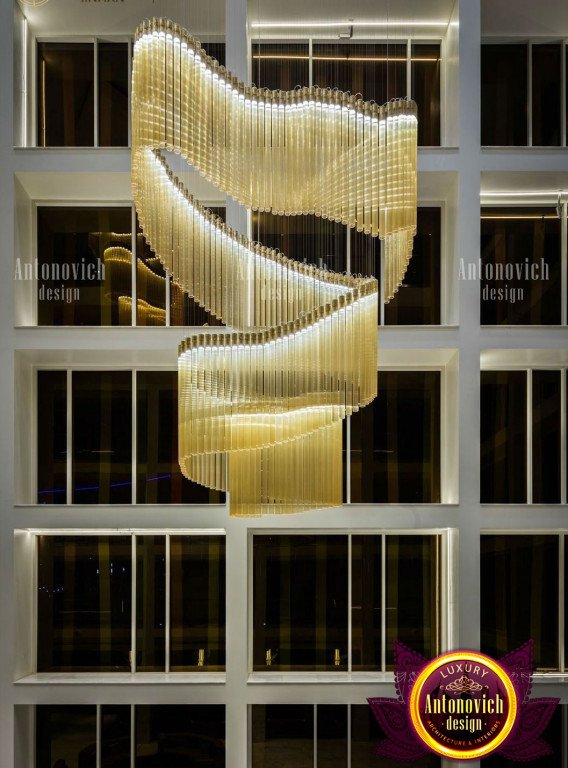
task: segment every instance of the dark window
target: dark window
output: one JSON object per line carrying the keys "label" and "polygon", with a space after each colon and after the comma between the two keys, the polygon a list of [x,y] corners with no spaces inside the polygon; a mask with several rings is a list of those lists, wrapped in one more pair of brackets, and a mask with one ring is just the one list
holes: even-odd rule
{"label": "dark window", "polygon": [[440,503],[440,373],[436,371],[381,371],[378,376],[378,397],[370,404],[351,417],[351,501],[363,503]]}
{"label": "dark window", "polygon": [[98,88],[99,102],[98,106],[99,136],[99,146],[106,147],[128,147],[129,84],[129,73],[128,44],[124,42],[108,42],[98,41]]}
{"label": "dark window", "polygon": [[38,66],[37,90],[38,97],[37,146],[94,146],[94,49],[92,43],[38,43],[37,50]]}
{"label": "dark window", "polygon": [[283,671],[309,669],[322,670],[345,670],[347,666],[347,536],[281,535],[275,536],[254,536],[254,556],[254,669]]}
{"label": "dark window", "polygon": [[[141,326],[166,326],[166,283],[167,277],[166,272],[160,260],[150,247],[137,226],[136,273],[136,325]],[[131,304],[131,296],[127,296],[124,300],[128,300],[128,309]]]}
{"label": "dark window", "polygon": [[481,503],[527,503],[526,474],[527,468],[526,445],[527,436],[526,385],[526,371],[481,371]]}
{"label": "dark window", "polygon": [[84,504],[130,504],[132,500],[132,375],[130,371],[91,371],[73,372],[73,503]]}
{"label": "dark window", "polygon": [[132,292],[131,215],[131,207],[48,207],[40,206],[37,211],[38,301],[38,325],[131,325],[130,304]]}
{"label": "dark window", "polygon": [[481,45],[481,145],[486,146],[527,146],[527,44],[498,45],[494,44]]}
{"label": "dark window", "polygon": [[347,768],[348,762],[348,731],[347,720],[348,710],[346,705],[317,705],[317,768]]}
{"label": "dark window", "polygon": [[537,669],[544,671],[554,671],[559,669],[558,624],[558,593],[559,541],[557,535],[483,535],[481,539],[481,649],[493,657],[498,658],[515,649],[531,638],[534,642],[534,656]]}
{"label": "dark window", "polygon": [[210,42],[206,42],[201,39],[201,44],[206,53],[211,57],[217,60],[220,65],[225,66],[226,46],[224,42],[214,41]]}
{"label": "dark window", "polygon": [[309,49],[307,43],[260,43],[252,41],[252,79],[258,88],[266,88],[273,90],[292,91],[298,86],[304,87],[309,85]]}
{"label": "dark window", "polygon": [[418,110],[418,146],[440,146],[440,68],[441,64],[440,49],[440,43],[412,44],[411,74],[412,82],[412,98],[417,102]]}
{"label": "dark window", "polygon": [[225,663],[225,538],[221,536],[172,536],[170,540],[171,558],[170,597],[171,631],[171,671],[195,670],[214,671],[224,669]]}
{"label": "dark window", "polygon": [[554,209],[534,208],[484,208],[481,212],[481,245],[482,279],[480,283],[481,325],[541,325],[561,324],[560,220]]}
{"label": "dark window", "polygon": [[100,764],[101,768],[130,768],[131,740],[131,707],[127,705],[103,705],[101,709],[101,733],[100,742],[101,760]]}
{"label": "dark window", "polygon": [[135,709],[135,768],[161,768],[167,766],[208,766],[208,768],[225,768],[225,709],[223,705],[138,705]]}
{"label": "dark window", "polygon": [[406,72],[407,62],[406,44],[355,43],[349,41],[333,43],[313,43],[313,84],[323,88],[335,88],[355,94],[360,94],[365,101],[373,100],[379,104],[383,104],[393,98],[404,98],[407,94]]}
{"label": "dark window", "polygon": [[561,374],[559,370],[546,370],[542,371],[533,371],[532,376],[532,484],[532,503],[560,503],[561,429]]}
{"label": "dark window", "polygon": [[277,765],[290,766],[297,768],[314,768],[314,710],[313,705],[300,704],[298,705],[252,705],[252,768],[272,768]]}
{"label": "dark window", "polygon": [[[567,717],[567,704],[557,706],[548,725],[543,732],[541,737],[552,749],[552,753],[534,760],[525,762],[526,768],[556,768],[566,764],[568,757],[568,744],[563,739],[562,730],[563,718]],[[483,758],[483,768],[519,768],[519,762],[507,759],[499,754],[491,754]]]}
{"label": "dark window", "polygon": [[387,535],[386,540],[387,553],[386,574],[387,669],[393,669],[393,640],[399,640],[409,647],[429,658],[435,657],[441,650],[440,646],[438,613],[439,553],[439,538],[434,536],[408,535]]}
{"label": "dark window", "polygon": [[67,452],[67,377],[66,371],[38,371],[37,384],[37,435],[38,457],[37,461],[38,481],[38,504],[63,504],[67,503],[66,484]]}
{"label": "dark window", "polygon": [[163,671],[165,667],[166,584],[166,548],[164,536],[137,535],[136,540],[136,670],[141,672],[146,671]]}
{"label": "dark window", "polygon": [[225,494],[205,487],[187,480],[181,473],[178,461],[178,382],[177,371],[138,371],[136,375],[137,389],[137,503],[224,503]]}
{"label": "dark window", "polygon": [[38,592],[37,668],[39,672],[89,671],[126,671],[130,669],[131,629],[131,537],[125,536],[39,536],[38,541]]}
{"label": "dark window", "polygon": [[352,609],[351,613],[352,631],[352,670],[382,670],[382,536],[361,535],[352,537]]}
{"label": "dark window", "polygon": [[560,146],[561,140],[561,44],[533,44],[532,49],[532,145],[537,146]]}
{"label": "dark window", "polygon": [[96,765],[96,706],[57,705],[42,705],[36,707],[36,755],[35,762],[36,768],[89,768]]}

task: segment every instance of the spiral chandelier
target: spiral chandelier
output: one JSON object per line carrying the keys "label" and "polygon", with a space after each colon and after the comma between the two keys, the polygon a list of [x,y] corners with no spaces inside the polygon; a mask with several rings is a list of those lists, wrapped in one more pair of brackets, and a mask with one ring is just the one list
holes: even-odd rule
{"label": "spiral chandelier", "polygon": [[416,178],[417,134],[416,104],[397,99],[381,107],[341,92],[311,87],[283,93],[246,86],[204,52],[198,41],[169,20],[153,19],[138,27],[134,49],[132,92],[132,190],[142,232],[177,286],[231,328],[188,337],[179,348],[179,463],[184,476],[207,487],[229,491],[231,515],[297,512],[342,504],[342,419],[372,401],[376,395],[378,286],[376,279],[338,274],[293,260],[234,231],[196,201],[168,165],[166,152],[175,152],[220,189],[249,209],[287,215],[316,214],[384,239],[386,300],[395,294],[407,268],[416,226]]}

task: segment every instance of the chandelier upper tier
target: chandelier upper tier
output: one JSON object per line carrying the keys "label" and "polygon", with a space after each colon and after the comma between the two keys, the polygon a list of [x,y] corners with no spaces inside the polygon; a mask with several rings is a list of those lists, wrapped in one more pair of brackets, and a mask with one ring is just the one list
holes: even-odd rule
{"label": "chandelier upper tier", "polygon": [[342,504],[342,419],[375,399],[377,386],[377,334],[378,288],[376,279],[338,274],[293,260],[237,233],[197,202],[169,167],[164,150],[178,153],[207,179],[249,209],[288,215],[311,214],[328,218],[384,240],[384,295],[388,301],[400,286],[411,255],[416,223],[416,179],[417,133],[416,104],[407,100],[394,100],[382,107],[343,92],[310,87],[284,93],[246,86],[206,54],[197,40],[169,20],[156,19],[142,23],[135,38],[132,90],[132,193],[145,238],[179,287],[230,327],[230,331],[198,333],[184,340],[179,349],[179,463],[184,476],[209,487],[229,491],[231,515],[293,512]]}

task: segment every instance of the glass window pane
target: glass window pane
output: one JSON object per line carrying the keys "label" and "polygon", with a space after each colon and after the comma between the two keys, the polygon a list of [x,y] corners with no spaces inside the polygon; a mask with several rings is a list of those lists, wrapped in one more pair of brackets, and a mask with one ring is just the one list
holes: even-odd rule
{"label": "glass window pane", "polygon": [[526,401],[526,371],[481,371],[481,503],[526,503],[526,472],[527,468],[526,447],[527,434]]}
{"label": "glass window pane", "polygon": [[37,146],[94,146],[94,47],[92,43],[49,42],[37,44]]}
{"label": "glass window pane", "polygon": [[217,41],[208,41],[200,40],[202,47],[209,56],[217,60],[220,65],[225,66],[226,46],[225,42]]}
{"label": "glass window pane", "polygon": [[481,48],[481,145],[486,146],[527,146],[527,44],[483,44]]}
{"label": "glass window pane", "polygon": [[347,719],[348,709],[346,705],[317,705],[317,768],[347,768]]}
{"label": "glass window pane", "polygon": [[253,41],[252,46],[252,79],[258,87],[273,90],[292,91],[298,86],[309,86],[309,48],[307,42],[261,43]]}
{"label": "glass window pane", "polygon": [[440,43],[412,44],[411,74],[412,82],[412,98],[417,102],[418,110],[418,146],[440,146],[440,70],[441,66],[440,53]]}
{"label": "glass window pane", "polygon": [[440,653],[439,599],[439,540],[438,536],[404,535],[387,535],[386,540],[386,594],[387,602],[386,609],[387,631],[386,645],[387,657],[387,669],[393,669],[393,641],[398,640],[428,658],[433,658]]}
{"label": "glass window pane", "polygon": [[[351,705],[351,768],[390,768],[394,764],[392,759],[375,756],[374,750],[379,741],[385,738],[386,734],[380,729],[370,708],[366,703],[362,705]],[[412,763],[413,768],[441,768],[441,759],[432,753],[428,755]]]}
{"label": "glass window pane", "polygon": [[106,147],[113,146],[124,147],[128,145],[129,78],[128,42],[110,42],[98,41],[98,48],[99,134],[98,142],[99,146]]}
{"label": "glass window pane", "polygon": [[352,609],[351,613],[352,629],[352,670],[381,670],[381,610],[382,576],[381,562],[382,544],[381,536],[361,535],[363,536],[352,536]]}
{"label": "glass window pane", "polygon": [[130,307],[131,295],[131,207],[101,207],[39,206],[37,210],[38,302],[38,325],[131,325]]}
{"label": "glass window pane", "polygon": [[157,256],[151,249],[137,224],[136,275],[136,325],[141,326],[166,326],[166,272]]}
{"label": "glass window pane", "polygon": [[210,503],[221,504],[225,502],[225,494],[190,481],[181,474],[178,461],[178,380],[177,371],[138,371],[136,375],[137,397],[137,503],[165,504],[176,503]]}
{"label": "glass window pane", "polygon": [[383,502],[388,503],[440,503],[440,373],[436,371],[380,371],[378,378],[378,397],[369,405],[351,417],[351,500],[355,503]]}
{"label": "glass window pane", "polygon": [[136,671],[165,671],[166,579],[166,548],[164,536],[138,536],[136,538],[136,603],[137,611],[136,622],[137,626],[136,637]]}
{"label": "glass window pane", "polygon": [[67,371],[38,371],[37,378],[37,438],[38,504],[63,504],[67,503],[66,484],[67,450]]}
{"label": "glass window pane", "polygon": [[276,536],[255,535],[253,544],[254,594],[253,666],[255,670],[274,671],[307,670],[345,670],[347,666],[347,536],[280,535]]}
{"label": "glass window pane", "polygon": [[165,766],[207,766],[211,768],[225,768],[225,709],[223,705],[138,705],[135,709],[135,737],[136,743],[135,768],[161,768]]}
{"label": "glass window pane", "polygon": [[277,765],[298,768],[313,768],[314,762],[313,745],[314,733],[314,710],[313,705],[298,704],[300,705],[252,705],[252,768],[273,768]]}
{"label": "glass window pane", "polygon": [[101,709],[101,738],[100,749],[101,753],[100,768],[130,768],[131,738],[131,707],[127,705],[103,705]]}
{"label": "glass window pane", "polygon": [[214,671],[224,670],[225,665],[225,607],[226,591],[225,540],[224,536],[171,536],[170,542],[171,572],[170,579],[171,601],[170,605],[171,623],[171,671],[193,670]]}
{"label": "glass window pane", "polygon": [[533,208],[484,208],[481,212],[481,248],[482,278],[480,282],[481,325],[508,325],[561,324],[560,222],[555,209]]}
{"label": "glass window pane", "polygon": [[546,371],[533,371],[532,376],[533,422],[532,445],[532,503],[560,503],[561,429],[561,371],[548,370]]}
{"label": "glass window pane", "polygon": [[437,207],[421,207],[417,208],[417,233],[414,239],[413,254],[401,288],[385,307],[385,325],[440,325],[441,257],[441,209]]}
{"label": "glass window pane", "polygon": [[131,540],[130,536],[39,536],[38,541],[38,591],[37,668],[39,672],[87,671],[122,671],[130,669],[131,629]]}
{"label": "glass window pane", "polygon": [[561,139],[561,44],[533,44],[532,49],[532,142],[533,146],[560,146]]}
{"label": "glass window pane", "polygon": [[355,94],[361,94],[363,99],[368,101],[373,100],[379,104],[383,104],[393,98],[403,98],[407,96],[406,72],[407,60],[406,44],[396,44],[362,43],[349,41],[330,43],[313,43],[313,84],[323,88],[335,88]]}
{"label": "glass window pane", "polygon": [[558,580],[559,554],[558,535],[482,535],[481,540],[481,649],[496,659],[515,649],[531,638],[534,642],[534,659],[537,669],[543,671],[558,671]]}
{"label": "glass window pane", "polygon": [[73,503],[84,504],[130,504],[132,500],[132,375],[130,371],[91,371],[73,371],[72,381],[73,393]]}
{"label": "glass window pane", "polygon": [[[555,768],[566,765],[568,760],[568,741],[563,734],[563,717],[565,724],[568,713],[568,705],[564,704],[557,707],[548,725],[544,730],[541,737],[553,750],[552,754],[522,763],[527,768]],[[519,768],[519,761],[509,760],[499,754],[491,754],[483,758],[483,768]]]}
{"label": "glass window pane", "polygon": [[42,705],[36,707],[36,768],[83,768],[96,765],[96,706],[57,705]]}

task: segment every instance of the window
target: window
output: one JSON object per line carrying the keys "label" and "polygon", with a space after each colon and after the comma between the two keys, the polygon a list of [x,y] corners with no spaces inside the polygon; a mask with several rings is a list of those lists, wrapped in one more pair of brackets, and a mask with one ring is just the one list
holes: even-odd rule
{"label": "window", "polygon": [[562,478],[567,468],[562,464],[561,415],[566,410],[565,371],[550,370],[537,370],[481,371],[481,503],[521,503],[550,504],[565,503],[562,493]]}
{"label": "window", "polygon": [[55,534],[38,536],[37,636],[37,672],[84,672],[223,671],[225,663],[225,541],[222,535],[161,535],[131,534],[71,536]]}
{"label": "window", "polygon": [[[252,747],[251,768],[268,768],[273,765],[292,766],[297,768],[370,768],[383,765],[383,760],[372,753],[378,742],[385,737],[367,704],[338,705],[320,704],[314,705],[299,704],[295,705],[251,705],[251,725]],[[432,754],[413,763],[416,768],[440,768],[441,759]]]}
{"label": "window", "polygon": [[351,498],[352,503],[440,503],[440,390],[441,376],[439,371],[397,371],[383,370],[378,375],[378,396],[372,403],[351,417]]}
{"label": "window", "polygon": [[[529,766],[533,765],[537,768],[557,768],[568,760],[568,705],[562,703],[556,709],[548,725],[542,734],[542,740],[551,746],[552,750],[551,754],[528,763]],[[518,768],[518,762],[506,759],[498,754],[491,754],[483,759],[483,768]]]}
{"label": "window", "polygon": [[[43,147],[117,146],[124,147],[128,145],[129,88],[130,71],[128,42],[99,41],[95,42],[37,42],[37,145]],[[95,87],[95,72],[98,80]]]}
{"label": "window", "polygon": [[563,109],[568,112],[568,104],[563,104],[565,98],[562,93],[562,42],[535,43],[517,43],[485,44],[481,46],[481,144],[487,146],[566,146],[567,137],[562,135]]}
{"label": "window", "polygon": [[253,667],[255,671],[385,671],[393,668],[392,641],[398,639],[427,656],[435,656],[440,646],[440,627],[438,609],[439,570],[440,566],[439,537],[426,535],[310,535],[257,535],[253,538]]}
{"label": "window", "polygon": [[418,107],[418,142],[420,146],[439,146],[441,137],[440,90],[441,53],[439,43],[412,43],[409,50],[408,42],[340,41],[327,42],[313,39],[311,57],[309,41],[252,42],[252,78],[258,87],[291,91],[297,86],[318,86],[322,88],[338,88],[382,104],[393,98],[407,97],[409,87]]}
{"label": "window", "polygon": [[[38,371],[37,421],[37,501],[41,504],[123,504],[225,503],[225,494],[193,483],[181,475],[177,458],[177,371],[136,371],[134,383],[132,371],[89,371]],[[71,432],[72,452],[67,452],[67,436]],[[66,405],[71,397],[70,414]],[[133,446],[134,426],[136,438]]]}
{"label": "window", "polygon": [[481,262],[480,297],[482,325],[561,325],[561,222],[555,209],[518,207],[514,208],[486,208],[481,209]]}
{"label": "window", "polygon": [[[148,768],[183,765],[208,766],[212,768],[225,768],[225,706],[219,705],[103,705],[95,706],[61,706],[41,705],[36,707],[36,768],[89,768],[99,765],[103,768]],[[134,723],[134,739],[130,738]]]}
{"label": "window", "polygon": [[481,645],[483,651],[497,658],[515,649],[531,638],[534,642],[535,661],[537,672],[566,671],[566,645],[564,627],[559,626],[561,592],[558,584],[566,585],[566,562],[560,558],[561,547],[566,543],[564,535],[508,535],[486,534],[481,537]]}

